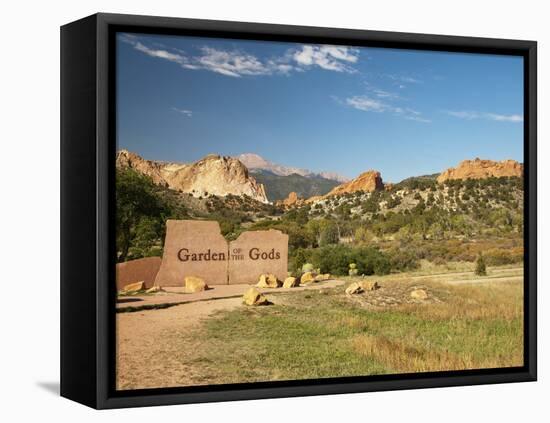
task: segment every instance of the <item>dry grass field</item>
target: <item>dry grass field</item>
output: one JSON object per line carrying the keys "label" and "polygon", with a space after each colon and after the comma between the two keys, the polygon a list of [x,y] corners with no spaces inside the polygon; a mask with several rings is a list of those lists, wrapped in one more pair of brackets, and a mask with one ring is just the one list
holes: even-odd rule
{"label": "dry grass field", "polygon": [[[165,309],[117,314],[118,346],[117,358],[118,364],[117,384],[119,389],[127,389],[316,378],[519,366],[523,365],[523,268],[509,267],[490,268],[487,277],[477,277],[467,269],[448,270],[423,268],[414,273],[367,278],[379,281],[380,289],[351,296],[344,294],[345,287],[284,293],[275,291],[267,296],[275,304],[263,307],[246,307],[236,298],[181,305]],[[428,295],[424,301],[411,298],[410,292],[415,289],[424,289]],[[354,278],[345,278],[350,284]]]}

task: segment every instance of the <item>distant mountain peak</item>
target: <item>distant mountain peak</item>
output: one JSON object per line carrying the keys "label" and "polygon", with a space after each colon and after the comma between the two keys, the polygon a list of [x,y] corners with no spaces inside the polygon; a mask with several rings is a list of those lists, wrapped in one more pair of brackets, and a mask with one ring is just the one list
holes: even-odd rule
{"label": "distant mountain peak", "polygon": [[345,177],[334,172],[324,172],[316,173],[304,168],[290,167],[271,162],[259,155],[254,153],[243,153],[237,157],[249,170],[253,171],[258,170],[267,171],[279,176],[287,176],[295,174],[306,177],[321,177],[330,180],[336,181],[341,183],[349,181],[349,178]]}

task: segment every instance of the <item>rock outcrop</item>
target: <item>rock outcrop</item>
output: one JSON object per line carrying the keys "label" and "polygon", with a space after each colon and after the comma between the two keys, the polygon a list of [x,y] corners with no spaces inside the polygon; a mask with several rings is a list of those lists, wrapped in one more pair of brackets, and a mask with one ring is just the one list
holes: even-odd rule
{"label": "rock outcrop", "polygon": [[305,200],[302,198],[298,197],[297,193],[293,191],[294,192],[290,192],[287,198],[276,203],[277,205],[282,206],[286,208],[294,207],[298,207],[304,204],[305,204]]}
{"label": "rock outcrop", "polygon": [[337,186],[325,195],[323,196],[317,196],[311,197],[306,200],[307,203],[313,203],[327,197],[360,191],[371,192],[384,189],[384,184],[380,172],[374,170],[370,170],[361,174],[356,178],[350,181]]}
{"label": "rock outcrop", "polygon": [[384,189],[384,185],[381,176],[380,172],[374,170],[370,170],[363,173],[356,178],[346,183],[340,185],[336,187],[328,193],[325,197],[336,195],[338,195],[360,191],[372,192],[372,191]]}
{"label": "rock outcrop", "polygon": [[198,161],[189,165],[184,165],[176,168],[168,167],[163,171],[163,175],[170,187],[184,192],[191,193],[196,196],[203,196],[212,194],[219,196],[226,196],[230,194],[239,196],[246,195],[256,200],[264,203],[268,202],[264,187],[263,185],[257,183],[255,179],[249,175],[248,170],[239,160],[230,157],[214,155],[209,155]]}
{"label": "rock outcrop", "polygon": [[521,177],[523,176],[523,165],[513,160],[505,160],[501,161],[483,160],[477,158],[474,160],[464,160],[455,168],[450,168],[441,173],[437,179],[437,183],[442,183],[448,180],[463,179],[483,179],[491,177],[510,177],[514,176]]}
{"label": "rock outcrop", "polygon": [[154,183],[198,197],[202,196],[215,195],[224,197],[228,195],[247,196],[264,203],[268,203],[264,186],[260,184],[250,175],[245,165],[235,158],[216,155],[209,155],[198,161],[191,164],[169,163],[157,162],[143,159],[138,155],[122,149],[117,154],[116,165],[120,168],[128,167],[150,177]]}
{"label": "rock outcrop", "polygon": [[131,168],[142,174],[150,177],[156,185],[169,186],[162,174],[163,165],[157,162],[144,159],[140,156],[127,150],[121,150],[117,152],[116,159],[116,168]]}

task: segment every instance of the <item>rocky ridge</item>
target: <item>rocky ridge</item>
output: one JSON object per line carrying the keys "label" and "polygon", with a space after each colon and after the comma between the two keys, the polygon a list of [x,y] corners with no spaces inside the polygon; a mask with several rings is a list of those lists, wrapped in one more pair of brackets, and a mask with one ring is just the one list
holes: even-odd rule
{"label": "rocky ridge", "polygon": [[146,160],[134,153],[121,149],[117,154],[116,165],[120,168],[128,167],[152,178],[154,183],[182,192],[191,194],[196,197],[202,197],[212,195],[224,197],[228,195],[247,196],[263,203],[268,203],[264,186],[260,184],[250,175],[245,165],[235,158],[216,155],[209,155],[194,163],[188,164],[159,162]]}
{"label": "rocky ridge", "polygon": [[484,160],[477,158],[474,160],[464,160],[455,168],[450,168],[441,173],[437,178],[437,183],[442,183],[448,180],[465,179],[485,179],[491,177],[523,177],[523,165],[514,160],[506,160],[500,161]]}

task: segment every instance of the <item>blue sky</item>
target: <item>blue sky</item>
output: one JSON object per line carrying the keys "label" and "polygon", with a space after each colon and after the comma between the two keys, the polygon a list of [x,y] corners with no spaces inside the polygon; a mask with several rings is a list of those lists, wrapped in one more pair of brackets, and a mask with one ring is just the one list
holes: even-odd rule
{"label": "blue sky", "polygon": [[119,34],[117,44],[117,146],[135,152],[148,159],[191,163],[210,153],[235,156],[242,153],[256,153],[275,163],[321,171],[332,171],[352,178],[369,169],[380,170],[385,181],[397,182],[406,177],[439,172],[463,160],[477,157],[496,160],[513,159],[523,162],[523,63],[520,57],[301,44],[133,34]]}

